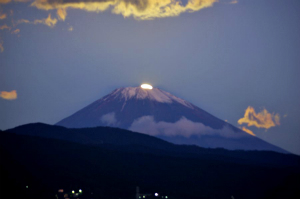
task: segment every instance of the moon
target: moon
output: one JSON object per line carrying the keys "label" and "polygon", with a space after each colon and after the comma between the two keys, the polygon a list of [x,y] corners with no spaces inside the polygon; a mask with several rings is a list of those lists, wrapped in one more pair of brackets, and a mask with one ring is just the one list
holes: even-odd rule
{"label": "moon", "polygon": [[142,84],[141,87],[143,89],[149,89],[149,90],[153,89],[153,86],[149,84]]}

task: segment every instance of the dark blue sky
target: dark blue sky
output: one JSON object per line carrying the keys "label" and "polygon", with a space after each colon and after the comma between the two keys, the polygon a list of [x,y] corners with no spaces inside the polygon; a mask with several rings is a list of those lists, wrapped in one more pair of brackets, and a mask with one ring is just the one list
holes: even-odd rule
{"label": "dark blue sky", "polygon": [[93,5],[86,3],[84,7],[78,7],[77,1],[71,4],[60,3],[56,5],[38,0],[24,2],[5,0],[0,0],[0,55],[0,91],[9,91],[16,90],[18,97],[14,100],[6,100],[3,93],[0,99],[0,130],[31,122],[55,123],[119,87],[138,86],[143,82],[147,82],[186,100],[214,115],[236,126],[241,126],[236,122],[243,117],[248,106],[253,107],[257,113],[265,109],[271,114],[280,116],[280,124],[268,129],[244,126],[254,132],[258,137],[292,152],[300,154],[300,88],[300,0],[240,0],[236,1],[224,0],[217,2],[213,0],[202,1],[206,4],[198,4],[199,0],[191,1],[184,1],[180,4],[170,4],[171,0],[146,0],[136,1],[126,0],[118,1],[112,0],[104,2],[100,0]]}

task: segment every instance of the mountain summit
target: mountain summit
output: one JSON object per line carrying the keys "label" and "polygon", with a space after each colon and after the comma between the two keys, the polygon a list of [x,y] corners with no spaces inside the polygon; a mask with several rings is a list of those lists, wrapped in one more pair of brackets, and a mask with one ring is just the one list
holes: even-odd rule
{"label": "mountain summit", "polygon": [[219,147],[228,149],[257,150],[268,150],[286,153],[287,152],[245,132],[224,121],[219,119],[196,106],[184,100],[158,88],[154,88],[150,85],[143,85],[140,87],[131,87],[119,88],[107,95],[59,122],[56,125],[72,128],[78,128],[102,126],[108,126],[122,128],[158,137],[167,141],[177,144],[191,144],[204,147],[215,148]]}

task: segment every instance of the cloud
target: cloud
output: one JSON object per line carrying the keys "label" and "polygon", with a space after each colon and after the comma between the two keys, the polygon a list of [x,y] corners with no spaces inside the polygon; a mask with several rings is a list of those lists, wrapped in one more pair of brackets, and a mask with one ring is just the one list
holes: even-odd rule
{"label": "cloud", "polygon": [[21,2],[24,3],[32,1],[30,0],[13,0],[16,2]]}
{"label": "cloud", "polygon": [[8,100],[12,100],[17,99],[17,94],[16,90],[13,90],[9,92],[5,91],[1,91],[0,96],[2,98]]}
{"label": "cloud", "polygon": [[58,19],[54,18],[52,20],[51,15],[50,13],[48,16],[48,18],[39,20],[38,19],[33,22],[35,24],[42,24],[46,25],[50,27],[54,27],[57,22],[57,20]]}
{"label": "cloud", "polygon": [[10,33],[12,34],[18,34],[20,31],[20,29],[15,29],[15,30]]}
{"label": "cloud", "polygon": [[30,21],[26,19],[21,19],[16,21],[16,25],[23,23],[30,23]]}
{"label": "cloud", "polygon": [[246,126],[245,128],[243,125],[242,130],[249,134],[253,136],[256,136],[251,130],[246,128]]}
{"label": "cloud", "polygon": [[239,2],[236,0],[234,0],[229,3],[231,4],[237,4]]}
{"label": "cloud", "polygon": [[11,0],[0,0],[0,4],[6,4],[11,2]]}
{"label": "cloud", "polygon": [[0,11],[0,20],[2,20],[6,18],[8,16],[4,13],[1,13]]}
{"label": "cloud", "polygon": [[238,124],[247,124],[247,126],[254,126],[258,128],[263,128],[268,129],[277,125],[280,125],[280,118],[279,114],[274,114],[269,113],[266,109],[263,109],[260,113],[256,113],[253,107],[249,106],[246,110],[243,118],[242,118],[238,120]]}
{"label": "cloud", "polygon": [[117,121],[115,117],[115,113],[113,112],[106,114],[101,117],[100,120],[101,122],[109,126],[113,126],[117,124]]}
{"label": "cloud", "polygon": [[73,27],[71,25],[68,29],[68,31],[73,31]]}
{"label": "cloud", "polygon": [[6,29],[11,30],[11,27],[10,27],[5,24],[1,26],[0,25],[0,30],[2,30]]}
{"label": "cloud", "polygon": [[61,8],[57,10],[57,15],[59,20],[65,21],[65,19],[67,15],[66,9],[61,9]]}
{"label": "cloud", "polygon": [[[7,4],[12,2],[12,0],[0,0],[0,4]],[[22,2],[23,3],[31,1],[32,0],[14,0],[14,2]]]}
{"label": "cloud", "polygon": [[239,137],[244,136],[244,134],[234,132],[229,126],[225,126],[221,129],[213,129],[210,127],[204,125],[204,124],[191,121],[183,117],[175,123],[164,122],[164,121],[159,122],[155,122],[153,116],[144,116],[135,120],[132,124],[129,129],[130,130],[146,134],[156,136],[154,135],[176,136],[180,136],[189,137],[193,135],[199,136],[208,135],[216,135],[224,137],[238,138]]}
{"label": "cloud", "polygon": [[147,20],[156,18],[171,17],[178,16],[182,13],[189,12],[195,12],[207,7],[210,7],[219,0],[189,0],[184,6],[180,0],[35,0],[31,5],[43,10],[62,9],[78,9],[85,10],[91,12],[102,12],[110,9],[114,14],[119,14],[128,17],[132,16],[136,19],[143,20]]}

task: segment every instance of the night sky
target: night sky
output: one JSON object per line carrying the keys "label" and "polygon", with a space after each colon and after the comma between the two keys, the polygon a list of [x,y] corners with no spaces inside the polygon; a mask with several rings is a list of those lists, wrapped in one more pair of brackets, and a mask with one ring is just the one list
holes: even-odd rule
{"label": "night sky", "polygon": [[[258,137],[282,148],[300,155],[300,39],[300,0],[202,0],[92,0],[0,0],[0,129],[4,130],[27,123],[38,122],[53,124],[120,87],[138,86],[142,83],[149,83],[188,101],[221,119],[241,128],[248,129]],[[249,117],[243,119],[245,112]]]}

